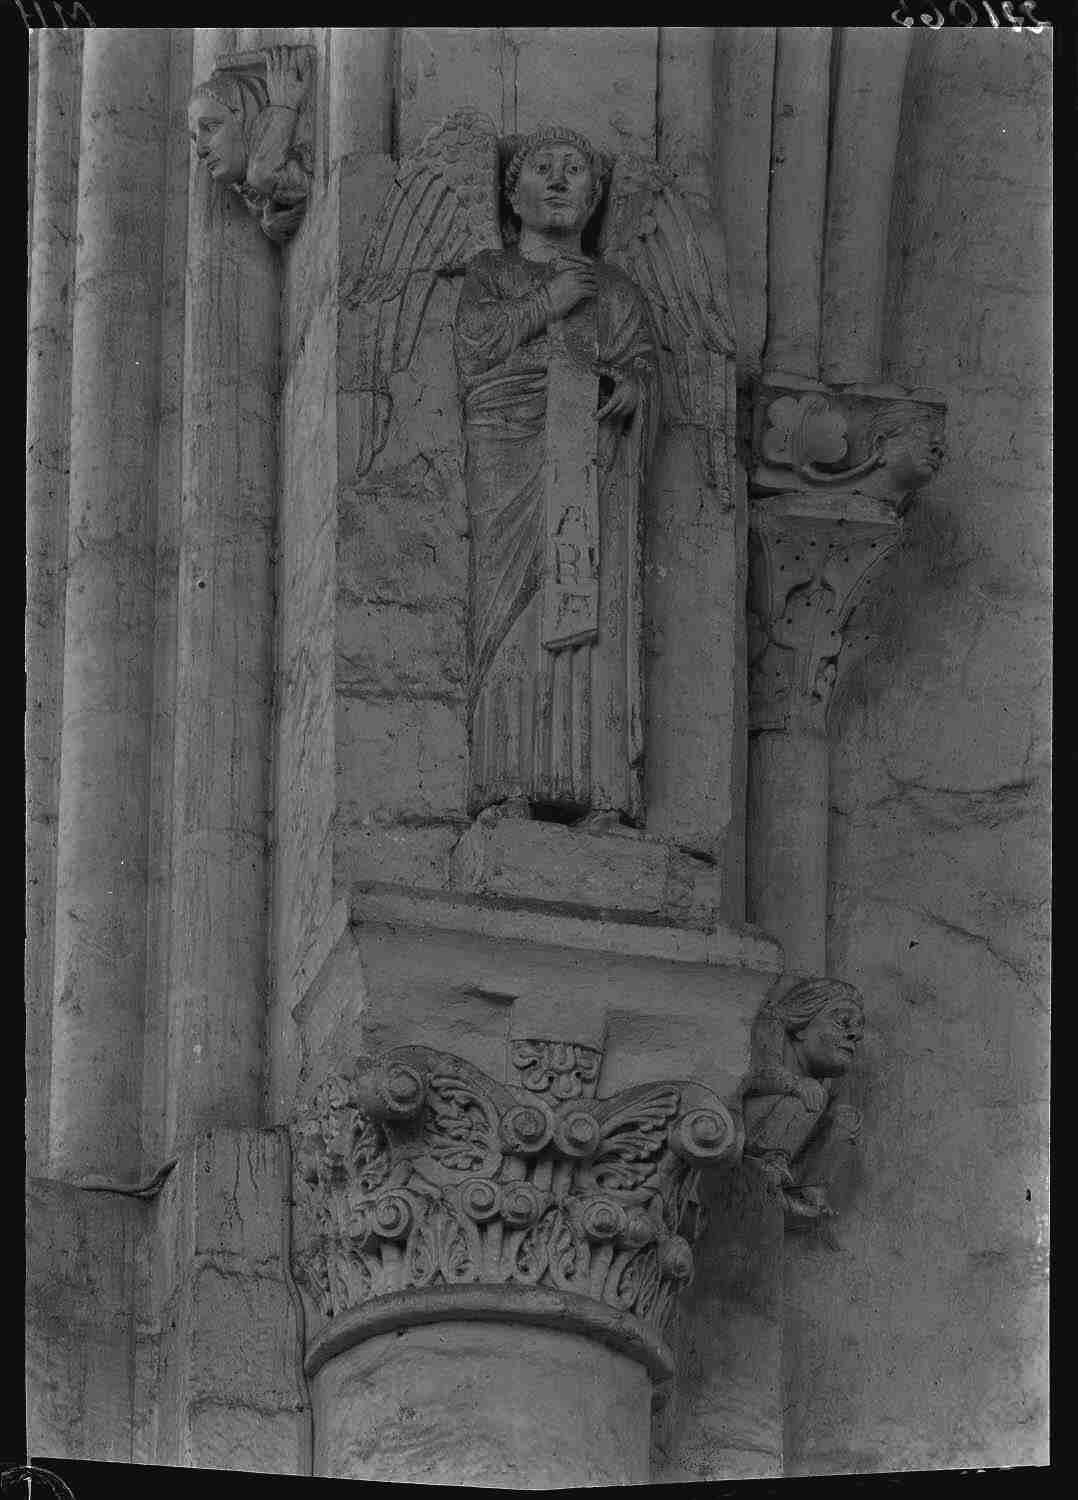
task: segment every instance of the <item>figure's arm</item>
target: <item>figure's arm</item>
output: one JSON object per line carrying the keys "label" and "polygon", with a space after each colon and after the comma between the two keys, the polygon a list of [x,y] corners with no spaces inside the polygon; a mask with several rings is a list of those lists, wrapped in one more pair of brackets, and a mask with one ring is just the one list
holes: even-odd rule
{"label": "figure's arm", "polygon": [[[247,184],[257,192],[282,202],[297,201],[295,174],[301,170],[287,159],[296,128],[298,111],[306,95],[309,83],[309,60],[306,50],[277,47],[268,52],[266,80],[269,103],[258,118],[247,171]],[[306,196],[306,183],[304,179],[301,196]],[[282,192],[290,192],[290,199],[282,196]],[[295,169],[290,175],[288,167]]]}
{"label": "figure's arm", "polygon": [[599,419],[626,419],[631,416],[644,396],[656,390],[660,376],[658,354],[645,304],[638,290],[627,283],[617,282],[612,289],[609,301],[609,321],[603,342],[602,359],[614,373],[615,385],[610,397],[598,412]]}
{"label": "figure's arm", "polygon": [[477,374],[505,362],[515,349],[544,331],[553,314],[547,288],[540,286],[523,295],[506,295],[490,262],[482,258],[469,267],[458,305],[455,328],[458,356],[468,374]]}
{"label": "figure's arm", "polygon": [[810,1110],[822,1110],[828,1101],[829,1091],[826,1084],[819,1080],[795,1073],[781,1066],[771,1065],[754,1069],[749,1075],[742,1088],[742,1098],[787,1095],[796,1097]]}

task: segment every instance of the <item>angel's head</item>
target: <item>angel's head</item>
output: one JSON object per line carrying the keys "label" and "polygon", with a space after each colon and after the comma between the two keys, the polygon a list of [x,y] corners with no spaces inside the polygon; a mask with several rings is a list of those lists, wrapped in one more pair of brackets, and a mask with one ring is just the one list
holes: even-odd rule
{"label": "angel's head", "polygon": [[542,126],[518,143],[506,170],[505,189],[510,205],[524,227],[541,231],[581,232],[597,208],[604,187],[605,165],[602,157],[583,136],[566,128],[555,126]]}
{"label": "angel's head", "polygon": [[217,72],[193,90],[188,107],[188,128],[198,158],[205,163],[212,177],[219,182],[228,185],[241,183],[245,177],[254,126],[267,102],[265,86],[260,79],[223,72]]}

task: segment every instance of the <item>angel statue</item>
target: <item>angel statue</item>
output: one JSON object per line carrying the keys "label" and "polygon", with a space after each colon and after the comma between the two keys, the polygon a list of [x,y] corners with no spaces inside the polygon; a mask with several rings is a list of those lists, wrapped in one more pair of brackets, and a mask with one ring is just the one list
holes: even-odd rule
{"label": "angel statue", "polygon": [[258,215],[264,233],[274,242],[285,242],[295,231],[305,211],[313,165],[310,118],[306,108],[313,51],[310,47],[276,47],[262,51],[221,56],[209,80],[194,87],[188,107],[188,127],[197,158],[205,163],[213,179],[239,195],[252,213]]}
{"label": "angel statue", "polygon": [[834,1099],[835,1081],[848,1072],[864,1033],[864,1006],[857,988],[835,978],[806,979],[766,1001],[755,1021],[752,1036],[752,1069],[741,1087],[746,1138],[745,1156],[754,1159],[782,1193],[788,1225],[801,1228],[834,1215],[828,1193],[849,1155],[862,1123],[859,1111]]}
{"label": "angel statue", "polygon": [[471,534],[469,721],[471,814],[550,817],[598,831],[643,821],[642,548],[647,479],[662,419],[695,426],[712,476],[726,398],[725,374],[734,346],[717,228],[657,164],[625,153],[611,163],[579,133],[555,124],[501,141],[491,120],[464,110],[429,132],[415,156],[401,167],[382,207],[349,300],[359,316],[360,474],[386,442],[391,406],[389,377],[408,366],[436,277],[464,273],[453,328]]}

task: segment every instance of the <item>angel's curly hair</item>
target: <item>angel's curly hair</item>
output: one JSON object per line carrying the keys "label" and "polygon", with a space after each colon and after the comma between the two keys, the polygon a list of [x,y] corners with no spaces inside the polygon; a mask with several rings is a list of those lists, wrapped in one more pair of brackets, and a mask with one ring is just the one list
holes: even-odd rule
{"label": "angel's curly hair", "polygon": [[855,1006],[863,1017],[864,1011],[863,998],[855,986],[839,979],[826,977],[802,980],[785,993],[764,1003],[752,1028],[753,1049],[756,1065],[780,1066],[786,1037],[799,1035],[831,1002],[845,1001]]}
{"label": "angel's curly hair", "polygon": [[597,206],[606,184],[609,168],[606,157],[585,137],[572,129],[546,123],[524,136],[514,139],[511,143],[511,153],[504,177],[504,190],[506,198],[511,201],[521,170],[528,155],[539,146],[554,142],[574,145],[587,160],[591,169],[594,182],[592,212]]}

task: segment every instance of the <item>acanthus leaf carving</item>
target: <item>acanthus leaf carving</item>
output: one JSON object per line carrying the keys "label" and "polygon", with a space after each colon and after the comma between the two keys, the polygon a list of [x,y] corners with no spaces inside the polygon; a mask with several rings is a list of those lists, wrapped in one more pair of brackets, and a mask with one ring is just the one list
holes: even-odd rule
{"label": "acanthus leaf carving", "polygon": [[[389,1293],[474,1283],[549,1286],[593,1298],[609,1308],[632,1313],[660,1335],[677,1289],[691,1276],[696,1182],[700,1168],[736,1158],[743,1138],[735,1118],[709,1091],[694,1083],[641,1085],[609,1100],[547,1098],[533,1088],[503,1086],[460,1059],[422,1047],[397,1048],[351,1075],[327,1079],[296,1123],[296,1271],[325,1315],[333,1316]],[[385,1118],[394,1077],[410,1099],[423,1101],[411,1118]]]}

